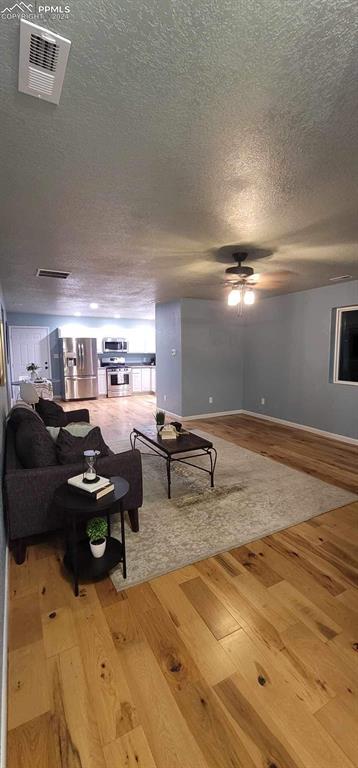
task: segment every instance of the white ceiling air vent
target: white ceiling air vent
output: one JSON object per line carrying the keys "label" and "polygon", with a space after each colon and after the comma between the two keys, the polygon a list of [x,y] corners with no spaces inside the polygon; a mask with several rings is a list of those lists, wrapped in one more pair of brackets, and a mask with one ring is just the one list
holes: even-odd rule
{"label": "white ceiling air vent", "polygon": [[20,45],[18,89],[22,92],[56,104],[59,103],[71,42],[66,39],[22,18],[20,18]]}
{"label": "white ceiling air vent", "polygon": [[39,277],[46,277],[60,279],[67,279],[71,273],[67,271],[58,270],[54,270],[42,268],[38,268],[36,272],[36,276]]}

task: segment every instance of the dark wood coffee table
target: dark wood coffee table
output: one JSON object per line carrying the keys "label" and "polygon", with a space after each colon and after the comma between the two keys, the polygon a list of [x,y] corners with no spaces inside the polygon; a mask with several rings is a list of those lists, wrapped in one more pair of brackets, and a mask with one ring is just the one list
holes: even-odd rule
{"label": "dark wood coffee table", "polygon": [[[174,439],[169,440],[161,438],[155,427],[144,427],[138,428],[134,427],[130,436],[131,445],[134,450],[137,442],[141,443],[151,451],[166,460],[168,496],[171,499],[171,463],[177,462],[189,465],[210,475],[211,487],[214,487],[214,475],[217,458],[217,452],[212,443],[191,432],[186,432]],[[208,456],[210,463],[210,470],[192,461],[201,456]]]}

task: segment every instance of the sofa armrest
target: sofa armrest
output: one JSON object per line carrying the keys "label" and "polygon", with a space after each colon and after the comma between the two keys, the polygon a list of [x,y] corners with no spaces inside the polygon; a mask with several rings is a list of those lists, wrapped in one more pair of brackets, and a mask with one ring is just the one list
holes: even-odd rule
{"label": "sofa armrest", "polygon": [[[51,466],[47,467],[28,469],[17,469],[6,474],[4,480],[5,504],[10,540],[61,528],[63,524],[63,513],[53,502],[54,491],[71,477],[83,472],[83,462],[75,464]],[[130,487],[129,491],[123,500],[124,510],[136,509],[141,506],[143,498],[142,487],[142,472],[140,451],[130,450],[125,452],[101,458],[97,463],[98,473],[105,476],[119,475],[128,480]]]}
{"label": "sofa armrest", "polygon": [[66,420],[66,425],[70,423],[77,422],[83,422],[90,423],[90,418],[88,409],[79,409],[68,412],[65,412],[67,421]]}

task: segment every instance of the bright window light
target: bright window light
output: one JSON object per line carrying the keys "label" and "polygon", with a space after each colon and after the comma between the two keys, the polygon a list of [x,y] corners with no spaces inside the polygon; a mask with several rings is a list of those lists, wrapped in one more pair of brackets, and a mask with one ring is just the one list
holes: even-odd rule
{"label": "bright window light", "polygon": [[98,303],[94,302],[91,302],[90,304],[90,308],[94,310],[94,309],[98,309]]}

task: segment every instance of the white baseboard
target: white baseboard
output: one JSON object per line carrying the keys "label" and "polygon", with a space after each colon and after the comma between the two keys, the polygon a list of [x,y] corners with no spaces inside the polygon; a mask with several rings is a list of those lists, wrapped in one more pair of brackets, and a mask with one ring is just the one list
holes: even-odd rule
{"label": "white baseboard", "polygon": [[240,411],[243,415],[247,415],[259,419],[266,420],[280,424],[284,426],[292,427],[297,429],[306,431],[325,437],[325,438],[347,443],[354,445],[358,445],[358,439],[334,433],[309,426],[293,422],[268,415],[250,411],[245,409]]}
{"label": "white baseboard", "polygon": [[3,636],[2,680],[1,703],[0,747],[0,768],[6,768],[7,744],[7,670],[8,648],[8,617],[9,597],[8,593],[9,587],[9,549],[6,545],[5,564],[4,595],[4,613]]}
{"label": "white baseboard", "polygon": [[220,412],[210,412],[187,416],[183,416],[175,414],[170,412],[170,415],[174,417],[179,420],[183,420],[188,421],[199,419],[206,419],[218,417],[222,416],[237,415],[243,413],[242,408],[237,410],[228,411]]}
{"label": "white baseboard", "polygon": [[354,445],[358,445],[358,438],[354,438],[320,429],[307,425],[297,423],[264,414],[243,409],[238,409],[238,410],[219,412],[205,413],[188,416],[182,416],[175,414],[171,414],[175,419],[189,421],[199,419],[208,419],[222,416],[239,415],[247,415],[255,418],[269,421],[286,426],[313,433],[329,439]]}

